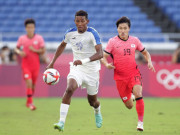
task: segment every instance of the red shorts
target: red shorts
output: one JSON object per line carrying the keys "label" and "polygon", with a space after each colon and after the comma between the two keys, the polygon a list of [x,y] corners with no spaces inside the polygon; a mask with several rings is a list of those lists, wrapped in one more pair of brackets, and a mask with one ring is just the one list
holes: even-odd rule
{"label": "red shorts", "polygon": [[116,80],[116,85],[120,96],[123,101],[124,102],[128,101],[131,97],[132,92],[134,85],[141,85],[142,87],[142,78],[140,73],[137,74],[128,79],[122,80]]}
{"label": "red shorts", "polygon": [[23,76],[25,80],[32,79],[32,83],[35,84],[36,81],[39,73],[39,69],[34,69],[34,70],[26,68],[23,68]]}

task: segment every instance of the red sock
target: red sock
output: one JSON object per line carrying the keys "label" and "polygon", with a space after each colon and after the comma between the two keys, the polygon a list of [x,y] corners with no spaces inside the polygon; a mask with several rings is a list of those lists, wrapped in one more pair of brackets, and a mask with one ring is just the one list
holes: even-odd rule
{"label": "red sock", "polygon": [[32,103],[33,102],[32,95],[32,89],[31,88],[27,88],[27,94],[26,92],[27,96],[27,103]]}
{"label": "red sock", "polygon": [[144,113],[144,102],[142,98],[138,98],[137,100],[136,98],[136,109],[138,116],[138,121],[144,122],[143,121]]}
{"label": "red sock", "polygon": [[32,90],[32,95],[34,95],[34,91],[35,92],[33,88]]}

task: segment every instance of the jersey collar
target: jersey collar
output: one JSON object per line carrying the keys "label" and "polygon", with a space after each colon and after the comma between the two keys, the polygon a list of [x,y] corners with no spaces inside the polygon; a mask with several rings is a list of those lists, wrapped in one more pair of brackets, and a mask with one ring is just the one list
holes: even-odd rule
{"label": "jersey collar", "polygon": [[26,35],[28,39],[33,39],[35,37],[36,33],[35,32],[32,38],[29,38],[27,34]]}
{"label": "jersey collar", "polygon": [[119,35],[118,36],[120,40],[127,41],[129,39],[129,35],[128,34],[128,39],[127,40],[121,39]]}

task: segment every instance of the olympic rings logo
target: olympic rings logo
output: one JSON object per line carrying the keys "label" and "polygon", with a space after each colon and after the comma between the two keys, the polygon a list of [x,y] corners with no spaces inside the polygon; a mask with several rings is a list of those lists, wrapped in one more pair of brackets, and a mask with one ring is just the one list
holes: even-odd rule
{"label": "olympic rings logo", "polygon": [[161,85],[162,83],[164,87],[169,90],[173,90],[177,88],[180,88],[180,69],[176,69],[171,72],[165,69],[163,69],[158,72],[156,78],[157,76],[157,80]]}

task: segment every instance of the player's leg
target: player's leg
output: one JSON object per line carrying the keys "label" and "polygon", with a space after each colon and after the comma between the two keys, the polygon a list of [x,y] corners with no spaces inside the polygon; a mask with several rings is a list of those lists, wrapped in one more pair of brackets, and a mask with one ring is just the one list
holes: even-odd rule
{"label": "player's leg", "polygon": [[25,68],[23,70],[23,76],[26,83],[26,91],[27,99],[26,106],[32,110],[35,110],[36,109],[33,104],[33,96],[32,98],[33,94],[32,89],[33,86],[32,75],[29,69]]}
{"label": "player's leg", "polygon": [[27,91],[26,89],[27,100],[27,104],[31,104],[33,102],[32,95],[32,79],[27,79],[25,80],[26,84],[26,87]]}
{"label": "player's leg", "polygon": [[35,84],[38,76],[39,70],[37,69],[33,70],[29,70],[27,71],[26,69],[26,75],[28,72],[29,76],[28,74],[29,77],[26,81],[26,85],[28,89],[28,91],[27,89],[28,95],[30,99],[31,101],[32,99],[32,101],[29,102],[28,100],[27,104],[27,108],[28,106],[31,110],[35,110],[36,108],[34,104],[33,103],[33,98],[34,93],[35,89]]}
{"label": "player's leg", "polygon": [[133,106],[133,98],[131,98],[132,96],[132,88],[129,88],[128,84],[129,86],[129,79],[125,80],[117,80],[116,83],[117,88],[120,96],[125,105],[128,109],[131,109]]}
{"label": "player's leg", "polygon": [[25,80],[26,84],[26,90],[27,88],[26,92],[27,98],[26,106],[32,110],[35,110],[36,108],[33,103],[33,95],[32,88],[33,84],[32,83],[32,79],[27,79]]}
{"label": "player's leg", "polygon": [[[100,106],[100,103],[97,99],[97,94],[95,95],[87,95],[88,101],[90,106],[94,107],[95,109],[101,107]],[[95,112],[99,113],[97,112],[101,111],[98,109],[97,111],[95,110]]]}
{"label": "player's leg", "polygon": [[68,78],[67,88],[63,96],[62,103],[67,104],[69,104],[70,106],[71,98],[74,92],[78,87],[78,85],[75,79],[71,78],[69,80]]}
{"label": "player's leg", "polygon": [[88,93],[87,99],[88,97],[88,101],[91,107],[92,106],[94,109],[95,117],[96,125],[99,129],[102,125],[102,117],[100,107],[100,103],[97,99],[97,94],[95,95],[89,95]]}
{"label": "player's leg", "polygon": [[135,95],[136,103],[136,109],[138,117],[138,123],[137,130],[142,131],[144,130],[143,127],[144,109],[144,103],[142,95],[142,88],[141,75],[139,74],[134,77],[134,81],[132,81],[133,85],[133,94]]}
{"label": "player's leg", "polygon": [[126,107],[126,108],[131,109],[133,108],[133,100],[134,99],[130,98],[125,102],[124,103]]}
{"label": "player's leg", "polygon": [[80,86],[81,86],[82,82],[82,77],[81,73],[77,68],[77,67],[71,65],[70,68],[70,72],[67,77],[67,87],[65,92],[63,96],[62,102],[60,106],[60,118],[59,123],[54,124],[54,128],[60,130],[58,131],[62,131],[64,130],[64,126],[65,122],[69,107],[71,100],[71,98],[75,90]]}
{"label": "player's leg", "polygon": [[60,106],[60,119],[58,123],[54,124],[54,128],[60,130],[58,131],[62,131],[64,130],[64,126],[65,122],[69,107],[71,102],[71,98],[74,92],[78,87],[78,85],[75,79],[71,78],[68,79],[67,88],[63,96],[61,105]]}
{"label": "player's leg", "polygon": [[133,92],[135,96],[136,102],[136,109],[138,117],[138,123],[137,130],[142,131],[143,131],[143,124],[144,110],[144,103],[142,95],[142,86],[140,85],[135,85],[133,88]]}
{"label": "player's leg", "polygon": [[33,83],[32,86],[32,95],[34,95],[35,91],[35,83]]}
{"label": "player's leg", "polygon": [[95,115],[96,127],[100,128],[102,125],[102,117],[100,109],[101,107],[100,108],[100,103],[97,98],[97,96],[99,88],[99,72],[94,72],[96,73],[86,74],[85,73],[85,78],[87,78],[83,81],[85,81],[85,86],[87,90],[87,95],[88,101],[90,105],[91,106],[93,107]]}
{"label": "player's leg", "polygon": [[39,71],[39,69],[37,68],[31,71],[32,77],[32,95],[34,95],[35,91],[35,85],[38,77]]}
{"label": "player's leg", "polygon": [[95,115],[96,126],[99,128],[102,126],[102,117],[100,109],[100,103],[97,98],[97,96],[99,88],[99,72],[94,72],[92,73],[87,73],[89,74],[85,73],[83,74],[85,79],[84,80],[84,84],[83,82],[82,87],[84,86],[87,90],[87,98],[90,105],[91,106],[93,107]]}

